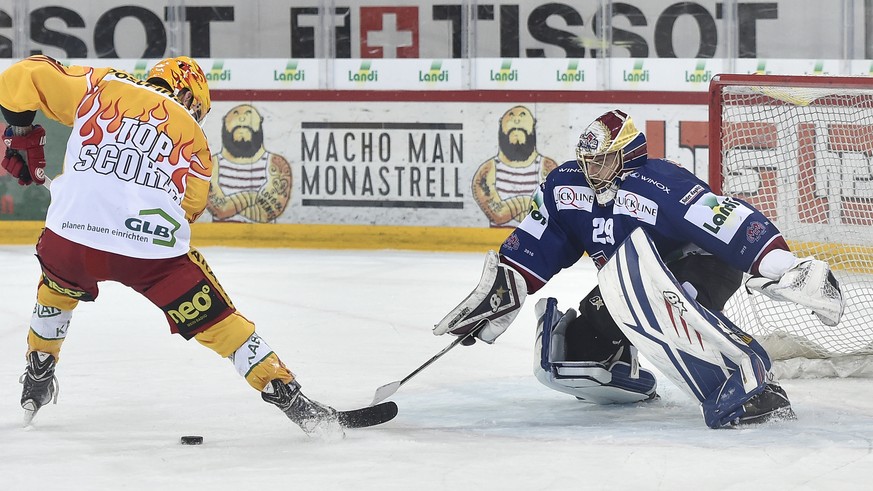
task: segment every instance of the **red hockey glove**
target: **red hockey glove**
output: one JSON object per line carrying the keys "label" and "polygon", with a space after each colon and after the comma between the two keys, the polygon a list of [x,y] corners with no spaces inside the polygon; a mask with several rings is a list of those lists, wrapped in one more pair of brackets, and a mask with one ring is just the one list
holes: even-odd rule
{"label": "red hockey glove", "polygon": [[[1,165],[12,177],[17,178],[20,185],[25,186],[32,183],[43,184],[45,180],[45,171],[46,161],[44,153],[44,147],[46,135],[44,128],[38,125],[34,125],[29,133],[24,135],[14,136],[12,127],[7,127],[3,137],[7,149]],[[24,151],[26,160],[19,151]]]}

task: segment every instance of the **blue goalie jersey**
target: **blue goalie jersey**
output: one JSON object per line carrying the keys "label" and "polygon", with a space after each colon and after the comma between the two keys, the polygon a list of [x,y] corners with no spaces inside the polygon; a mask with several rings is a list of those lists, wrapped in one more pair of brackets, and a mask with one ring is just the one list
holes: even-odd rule
{"label": "blue goalie jersey", "polygon": [[741,199],[714,194],[706,183],[673,162],[659,159],[648,159],[646,164],[626,176],[613,201],[606,206],[597,205],[594,192],[589,186],[576,160],[566,162],[550,173],[534,194],[530,213],[505,241],[500,250],[504,262],[513,266],[526,277],[530,292],[536,291],[559,271],[572,265],[587,253],[600,269],[636,227],[645,228],[665,263],[693,253],[712,254],[738,270],[750,272],[762,254],[776,240],[782,241],[779,231],[761,212]]}

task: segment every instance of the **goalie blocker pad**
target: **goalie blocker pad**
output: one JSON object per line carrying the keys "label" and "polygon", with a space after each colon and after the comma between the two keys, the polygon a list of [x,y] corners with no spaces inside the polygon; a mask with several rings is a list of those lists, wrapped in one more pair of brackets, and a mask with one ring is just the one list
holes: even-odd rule
{"label": "goalie blocker pad", "polygon": [[535,312],[538,319],[536,334],[534,361],[534,374],[538,381],[550,388],[573,396],[582,401],[597,404],[615,404],[640,402],[655,397],[656,381],[652,372],[639,367],[636,356],[632,356],[632,363],[617,361],[607,366],[598,362],[566,360],[565,332],[567,327],[576,317],[576,311],[572,309],[563,314],[557,309],[557,300],[553,298],[539,299],[535,307]]}
{"label": "goalie blocker pad", "polygon": [[686,393],[701,403],[705,422],[711,429],[730,425],[744,414],[743,404],[764,389],[771,363],[766,351],[751,337],[721,315],[712,314],[688,295],[665,266],[650,239],[642,228],[638,228],[623,243],[597,275],[606,306],[620,328],[645,358]]}
{"label": "goalie blocker pad", "polygon": [[492,249],[487,255],[481,278],[476,288],[456,307],[437,324],[433,331],[436,336],[448,333],[462,337],[479,326],[485,324],[474,336],[490,344],[505,331],[517,316],[527,294],[527,285],[522,275],[511,267],[501,263],[497,254]]}

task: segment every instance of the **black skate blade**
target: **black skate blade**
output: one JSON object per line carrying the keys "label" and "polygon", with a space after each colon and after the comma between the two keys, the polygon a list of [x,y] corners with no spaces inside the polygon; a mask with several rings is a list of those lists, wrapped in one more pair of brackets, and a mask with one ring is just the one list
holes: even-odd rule
{"label": "black skate blade", "polygon": [[740,418],[736,425],[737,426],[752,426],[770,422],[789,421],[797,420],[796,414],[790,406],[773,409],[772,411],[749,417]]}
{"label": "black skate blade", "polygon": [[373,426],[385,423],[393,419],[398,414],[398,408],[395,402],[389,401],[375,405],[358,409],[346,411],[338,411],[338,422],[345,428],[360,428]]}

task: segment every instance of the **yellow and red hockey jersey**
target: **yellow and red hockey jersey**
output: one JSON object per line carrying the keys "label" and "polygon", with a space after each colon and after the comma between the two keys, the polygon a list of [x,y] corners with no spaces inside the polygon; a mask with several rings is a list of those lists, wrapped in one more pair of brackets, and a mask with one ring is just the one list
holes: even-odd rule
{"label": "yellow and red hockey jersey", "polygon": [[42,111],[46,116],[73,128],[66,148],[62,174],[54,180],[45,226],[64,238],[97,249],[131,257],[151,259],[173,257],[187,253],[190,241],[190,225],[205,209],[213,165],[205,134],[195,119],[168,90],[138,80],[129,74],[111,69],[63,65],[45,56],[34,56],[14,64],[0,75],[0,105],[13,112]]}

